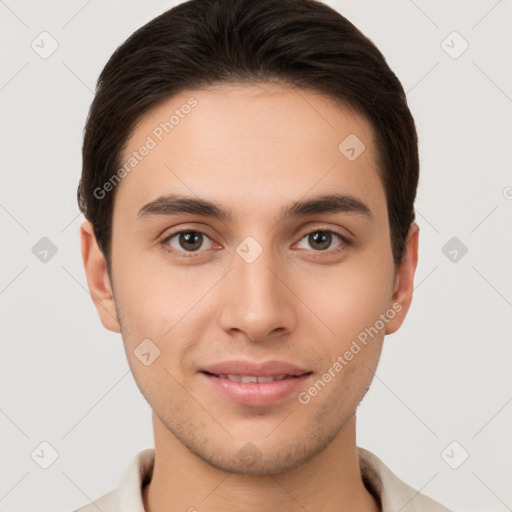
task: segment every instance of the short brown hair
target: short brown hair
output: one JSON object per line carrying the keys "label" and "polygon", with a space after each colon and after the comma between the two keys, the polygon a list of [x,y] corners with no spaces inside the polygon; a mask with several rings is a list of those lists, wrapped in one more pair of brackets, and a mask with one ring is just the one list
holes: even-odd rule
{"label": "short brown hair", "polygon": [[94,192],[119,170],[122,150],[138,120],[151,109],[182,91],[202,88],[221,83],[277,82],[321,94],[349,106],[370,121],[376,135],[380,175],[386,194],[393,257],[396,265],[402,260],[407,232],[415,218],[414,205],[419,173],[419,163],[416,128],[401,84],[376,46],[349,21],[327,5],[315,0],[189,0],[163,13],[133,33],[113,54],[100,74],[84,132],[82,173],[77,193],[79,209],[93,225],[96,238],[110,270],[112,223],[115,190],[101,198]]}

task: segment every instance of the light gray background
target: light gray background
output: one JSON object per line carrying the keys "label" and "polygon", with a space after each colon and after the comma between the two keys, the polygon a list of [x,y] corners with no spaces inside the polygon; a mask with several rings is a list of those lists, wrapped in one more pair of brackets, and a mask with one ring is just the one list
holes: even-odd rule
{"label": "light gray background", "polygon": [[[416,207],[421,233],[415,296],[409,316],[399,332],[387,338],[373,385],[359,411],[358,444],[377,453],[401,479],[457,511],[512,511],[512,439],[512,407],[510,321],[512,298],[510,221],[512,216],[511,132],[512,118],[512,0],[367,1],[328,1],[376,43],[404,85],[420,136],[421,178]],[[120,336],[103,329],[89,295],[81,259],[78,233],[82,219],[75,201],[80,172],[82,131],[98,74],[115,48],[140,26],[176,3],[168,1],[42,1],[0,0],[2,64],[0,72],[1,152],[0,220],[2,229],[0,292],[2,323],[0,423],[2,435],[1,454],[0,509],[4,511],[70,511],[115,488],[126,466],[139,450],[153,446],[150,410],[134,382],[126,361]],[[30,45],[47,30],[60,46],[47,60],[40,57]],[[30,456],[46,440],[58,453],[58,459],[44,470]],[[43,264],[31,250],[42,237],[48,237],[57,247],[58,253]],[[455,236],[468,248],[467,254],[453,263],[441,250]],[[470,46],[459,58],[450,57],[463,47],[456,30]],[[460,460],[466,450],[470,457],[457,469],[449,468]],[[459,443],[443,458],[440,454],[453,440]]]}

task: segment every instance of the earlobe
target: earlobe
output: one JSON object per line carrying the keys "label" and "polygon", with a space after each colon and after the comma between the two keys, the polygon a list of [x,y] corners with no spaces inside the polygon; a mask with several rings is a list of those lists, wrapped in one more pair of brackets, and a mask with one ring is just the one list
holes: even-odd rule
{"label": "earlobe", "polygon": [[110,281],[108,274],[106,262],[103,254],[99,248],[91,222],[87,220],[82,223],[80,230],[82,257],[87,280],[88,286],[93,302],[97,309],[101,321],[105,328],[114,332],[121,332]]}
{"label": "earlobe", "polygon": [[419,230],[419,226],[413,221],[407,235],[403,258],[396,273],[394,288],[394,292],[391,298],[390,306],[396,313],[394,317],[388,322],[385,334],[391,334],[397,331],[402,324],[409,309],[412,300],[414,287],[414,279],[418,258]]}

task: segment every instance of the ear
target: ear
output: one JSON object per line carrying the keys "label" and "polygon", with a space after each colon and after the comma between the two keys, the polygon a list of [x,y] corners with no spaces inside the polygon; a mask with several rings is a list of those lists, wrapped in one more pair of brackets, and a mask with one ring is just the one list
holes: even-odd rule
{"label": "ear", "polygon": [[407,235],[403,258],[397,270],[394,285],[394,291],[391,299],[390,308],[396,312],[395,316],[388,322],[385,334],[391,334],[397,331],[403,323],[412,301],[414,286],[414,277],[417,266],[418,256],[419,226],[413,221]]}
{"label": "ear", "polygon": [[110,281],[107,269],[106,261],[98,245],[91,222],[86,219],[81,226],[80,230],[82,257],[88,285],[92,300],[96,307],[101,321],[105,328],[114,332],[121,332]]}

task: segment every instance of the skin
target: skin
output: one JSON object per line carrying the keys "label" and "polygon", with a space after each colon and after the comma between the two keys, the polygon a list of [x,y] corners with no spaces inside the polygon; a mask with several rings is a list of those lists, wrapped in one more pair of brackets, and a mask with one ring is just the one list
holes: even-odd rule
{"label": "skin", "polygon": [[[373,378],[385,335],[394,333],[403,323],[411,302],[417,260],[419,227],[412,223],[402,263],[396,268],[392,255],[385,193],[379,175],[373,129],[367,121],[351,110],[315,93],[265,83],[249,85],[229,84],[179,94],[145,115],[135,128],[125,148],[122,161],[143,144],[151,131],[193,96],[199,103],[117,186],[113,209],[112,283],[89,221],[81,226],[82,254],[89,288],[103,325],[111,331],[121,332],[128,361],[141,392],[152,408],[156,459],[151,483],[144,488],[144,506],[150,512],[182,510],[217,511],[235,508],[249,512],[270,510],[378,511],[377,503],[362,483],[356,449],[356,410]],[[258,407],[239,406],[217,392],[197,371],[206,364],[234,359],[287,361],[314,372],[302,389],[307,390],[344,353],[361,332],[396,304],[402,309],[307,405],[299,403],[296,392],[273,405]],[[212,200],[232,211],[233,219],[227,222],[193,214],[158,216],[137,220],[137,211],[148,202],[168,193],[192,195]],[[349,193],[369,206],[373,219],[353,212],[323,213],[279,221],[280,208],[296,200],[336,192]],[[178,236],[172,239],[173,254],[158,243],[180,230],[206,232],[202,247],[188,259]],[[349,161],[337,147],[350,134],[356,134],[367,148],[355,161]],[[134,355],[135,348],[147,337],[160,349],[160,356],[147,367]],[[264,250],[254,262],[248,264],[235,250],[247,236],[252,236]],[[321,251],[308,234],[329,229],[351,239],[348,246],[334,235],[328,248]]]}

